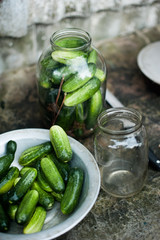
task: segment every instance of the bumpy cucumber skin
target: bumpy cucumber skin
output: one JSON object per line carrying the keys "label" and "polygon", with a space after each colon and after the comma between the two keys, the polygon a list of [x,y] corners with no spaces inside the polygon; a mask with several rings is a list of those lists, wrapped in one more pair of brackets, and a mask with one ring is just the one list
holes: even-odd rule
{"label": "bumpy cucumber skin", "polygon": [[22,153],[18,161],[19,161],[19,164],[23,166],[29,166],[33,165],[36,161],[38,159],[42,157],[46,154],[51,152],[53,150],[52,145],[50,142],[47,142],[43,143],[39,145],[32,147],[29,148]]}
{"label": "bumpy cucumber skin", "polygon": [[42,160],[38,160],[36,163],[37,175],[37,181],[42,189],[46,191],[47,192],[51,192],[53,191],[51,187],[49,185],[45,177],[43,172],[42,171],[40,161]]}
{"label": "bumpy cucumber skin", "polygon": [[82,187],[83,183],[83,176],[84,178],[83,170],[79,168],[72,168],[70,172],[69,179],[65,190],[64,195],[61,201],[60,207],[63,214],[70,214],[74,210],[78,203]]}
{"label": "bumpy cucumber skin", "polygon": [[29,170],[20,178],[20,179],[15,186],[15,187],[10,190],[9,195],[9,203],[16,203],[18,201],[24,196],[28,189],[29,189],[36,178],[37,176],[37,170],[33,168]]}
{"label": "bumpy cucumber skin", "polygon": [[65,189],[65,185],[63,179],[58,170],[56,166],[50,158],[45,157],[41,159],[41,167],[44,174],[46,178],[46,179],[53,190],[57,192],[61,192],[60,193],[64,191]]}
{"label": "bumpy cucumber skin", "polygon": [[93,77],[96,71],[96,67],[95,64],[91,63],[90,62],[87,66],[87,64],[84,66],[83,73],[78,73],[73,76],[70,78],[65,82],[64,83],[62,87],[62,90],[65,92],[72,92],[76,90],[81,87]]}
{"label": "bumpy cucumber skin", "polygon": [[12,187],[16,178],[19,176],[19,171],[17,167],[11,167],[6,175],[0,182],[0,195],[8,192]]}
{"label": "bumpy cucumber skin", "polygon": [[54,202],[54,197],[49,193],[43,190],[40,186],[37,181],[33,181],[35,182],[32,185],[32,189],[37,191],[39,194],[39,201],[38,199],[39,204],[45,208],[47,210],[52,209],[53,206],[55,201]]}
{"label": "bumpy cucumber skin", "polygon": [[35,210],[36,206],[38,202],[39,196],[38,192],[35,190],[29,190],[24,196],[18,207],[17,211],[16,212],[15,218],[17,223],[22,225],[27,223],[31,218]]}
{"label": "bumpy cucumber skin", "polygon": [[46,211],[43,207],[39,206],[37,206],[35,211],[32,217],[26,226],[24,227],[23,232],[24,234],[28,234],[35,233],[41,231],[42,227],[43,227],[46,216]]}
{"label": "bumpy cucumber skin", "polygon": [[17,143],[15,141],[11,140],[7,143],[7,154],[15,154],[17,147]]}
{"label": "bumpy cucumber skin", "polygon": [[86,121],[86,127],[87,129],[94,128],[96,124],[97,118],[101,111],[102,111],[103,105],[102,95],[100,90],[99,90],[89,99],[88,108],[88,113]]}
{"label": "bumpy cucumber skin", "polygon": [[64,104],[67,106],[74,106],[87,100],[100,88],[101,83],[99,79],[95,77],[94,77],[91,79],[84,85],[80,88],[75,91],[68,94],[67,95],[65,99]]}
{"label": "bumpy cucumber skin", "polygon": [[51,55],[53,59],[54,60],[61,63],[66,64],[70,64],[72,60],[74,60],[79,57],[82,57],[86,55],[83,51],[71,51],[73,52],[59,50],[52,52],[52,54]]}
{"label": "bumpy cucumber skin", "polygon": [[63,162],[69,162],[72,158],[72,154],[73,154],[69,140],[67,135],[65,131],[60,126],[56,125],[55,125],[51,127],[49,132],[50,136],[50,138],[51,142],[56,154],[57,158],[61,160]]}
{"label": "bumpy cucumber skin", "polygon": [[6,214],[4,209],[2,205],[1,204],[0,202],[0,232],[5,232],[9,230],[9,224],[10,226],[9,220],[7,214]]}
{"label": "bumpy cucumber skin", "polygon": [[4,177],[4,176],[7,172],[10,166],[14,159],[14,154],[8,154],[6,155],[5,155],[1,157],[0,158],[0,179]]}

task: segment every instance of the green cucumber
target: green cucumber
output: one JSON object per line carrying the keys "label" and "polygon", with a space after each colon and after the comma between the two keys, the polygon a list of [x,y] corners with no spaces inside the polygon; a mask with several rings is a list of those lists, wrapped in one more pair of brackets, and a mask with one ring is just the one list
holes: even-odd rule
{"label": "green cucumber", "polygon": [[0,195],[8,192],[12,187],[16,178],[19,176],[19,171],[17,167],[11,167],[6,175],[0,182]]}
{"label": "green cucumber", "polygon": [[63,162],[69,162],[72,158],[72,151],[70,143],[68,137],[66,133],[63,129],[63,128],[57,125],[55,125],[51,127],[49,132],[50,136],[50,139],[56,154],[57,158],[61,160]]}
{"label": "green cucumber", "polygon": [[53,150],[51,142],[46,142],[41,144],[40,144],[36,146],[31,147],[26,150],[21,154],[19,159],[18,161],[20,165],[25,166],[30,166],[34,164],[37,160],[38,159],[42,157],[46,154],[51,152]]}
{"label": "green cucumber", "polygon": [[79,168],[72,168],[70,172],[69,179],[65,190],[64,195],[61,201],[60,206],[61,210],[63,214],[69,214],[73,212],[73,211],[76,207],[78,203],[82,188],[84,175],[83,172],[83,170]]}
{"label": "green cucumber", "polygon": [[46,211],[43,207],[39,206],[37,206],[35,211],[32,217],[26,226],[24,227],[23,232],[24,234],[28,234],[35,233],[41,231],[42,227],[43,227],[46,216]]}
{"label": "green cucumber", "polygon": [[8,209],[7,213],[8,211],[8,215],[11,220],[15,220],[15,218],[16,212],[18,208],[18,204],[9,204]]}
{"label": "green cucumber", "polygon": [[41,167],[44,174],[46,178],[46,179],[53,190],[57,192],[64,192],[65,188],[65,185],[63,179],[58,170],[56,166],[52,160],[49,158],[45,157],[41,159]]}
{"label": "green cucumber", "polygon": [[42,189],[46,191],[47,192],[51,192],[53,191],[46,179],[42,171],[40,162],[42,160],[39,160],[39,162],[38,160],[36,164],[37,174],[37,181]]}
{"label": "green cucumber", "polygon": [[87,42],[83,39],[78,37],[65,37],[67,38],[63,38],[57,41],[55,41],[55,44],[58,46],[65,48],[77,48],[82,46]]}
{"label": "green cucumber", "polygon": [[81,87],[93,77],[95,73],[96,69],[96,68],[95,64],[91,63],[87,64],[89,65],[85,65],[81,71],[81,72],[78,73],[74,75],[66,81],[63,83],[62,90],[65,92],[72,92],[76,90]]}
{"label": "green cucumber", "polygon": [[59,50],[52,52],[52,54],[51,55],[53,59],[54,60],[61,63],[66,64],[68,64],[73,63],[73,59],[75,62],[75,59],[80,57],[84,57],[87,55],[82,51],[66,51]]}
{"label": "green cucumber", "polygon": [[62,199],[64,195],[63,193],[58,193],[54,191],[51,192],[51,193],[56,200],[56,201],[61,202]]}
{"label": "green cucumber", "polygon": [[33,181],[35,182],[31,185],[33,186],[30,188],[36,190],[39,194],[39,201],[38,199],[39,204],[45,208],[47,210],[52,209],[53,206],[55,201],[54,200],[53,194],[52,196],[50,193],[49,193],[43,190],[40,186],[37,181]]}
{"label": "green cucumber", "polygon": [[63,105],[63,106],[60,112],[56,121],[56,125],[58,125],[62,127],[65,131],[69,130],[72,126],[74,121],[75,113],[75,107],[67,107]]}
{"label": "green cucumber", "polygon": [[23,167],[20,171],[20,176],[23,176],[28,170],[32,169],[32,167]]}
{"label": "green cucumber", "polygon": [[21,199],[25,194],[31,186],[36,178],[37,176],[37,170],[33,168],[29,170],[20,178],[20,179],[14,187],[14,189],[13,187],[9,193],[9,203],[15,203]]}
{"label": "green cucumber", "polygon": [[9,230],[9,228],[10,224],[9,219],[1,203],[0,204],[0,232],[5,232]]}
{"label": "green cucumber", "polygon": [[71,71],[71,68],[68,66],[63,66],[63,67],[55,69],[54,71],[53,69],[52,76],[52,82],[55,84],[60,84],[61,80],[63,79],[65,81],[69,78],[74,74],[75,74],[75,71]]}
{"label": "green cucumber", "polygon": [[53,161],[62,177],[65,182],[67,182],[70,169],[70,167],[68,163],[64,163],[59,161],[55,155],[54,153],[50,154],[46,156],[48,157]]}
{"label": "green cucumber", "polygon": [[83,123],[84,121],[84,111],[83,104],[81,103],[79,104],[77,104],[76,107],[76,121],[79,123]]}
{"label": "green cucumber", "polygon": [[98,116],[102,110],[103,106],[103,104],[102,95],[100,90],[99,90],[89,99],[88,108],[88,113],[86,121],[86,128],[89,129],[95,127],[95,126],[97,119]]}
{"label": "green cucumber", "polygon": [[74,106],[87,100],[100,88],[101,83],[98,78],[94,77],[91,79],[84,85],[80,88],[75,91],[68,94],[67,95],[65,99],[64,104],[67,106]]}
{"label": "green cucumber", "polygon": [[16,212],[15,218],[17,223],[22,225],[27,223],[31,218],[35,210],[36,206],[38,202],[39,196],[38,192],[35,190],[29,190],[24,196],[18,207],[17,211]]}
{"label": "green cucumber", "polygon": [[92,63],[96,64],[97,60],[97,52],[94,48],[89,54],[88,59],[88,63]]}
{"label": "green cucumber", "polygon": [[15,141],[11,140],[7,143],[7,154],[15,154],[17,147],[17,143]]}
{"label": "green cucumber", "polygon": [[102,70],[98,68],[97,68],[95,73],[95,77],[97,77],[101,82],[105,82],[104,81],[106,77],[105,72]]}

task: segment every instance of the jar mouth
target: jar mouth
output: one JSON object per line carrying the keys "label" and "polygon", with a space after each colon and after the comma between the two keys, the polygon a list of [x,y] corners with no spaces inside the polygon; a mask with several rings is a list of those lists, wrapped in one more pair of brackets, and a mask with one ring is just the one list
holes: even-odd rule
{"label": "jar mouth", "polygon": [[123,135],[131,133],[135,131],[141,127],[142,123],[142,115],[136,110],[132,108],[122,107],[120,108],[111,108],[102,112],[98,117],[97,121],[98,123],[99,128],[104,132],[107,133],[114,135]]}
{"label": "jar mouth", "polygon": [[[64,28],[66,29],[59,30],[54,33],[53,34],[50,39],[50,42],[53,48],[53,49],[60,50],[70,50],[74,51],[88,49],[86,48],[90,47],[92,39],[91,38],[89,34],[85,31],[79,28]],[[68,37],[76,37],[84,41],[82,45],[77,47],[65,47],[57,45],[57,41],[65,38]]]}

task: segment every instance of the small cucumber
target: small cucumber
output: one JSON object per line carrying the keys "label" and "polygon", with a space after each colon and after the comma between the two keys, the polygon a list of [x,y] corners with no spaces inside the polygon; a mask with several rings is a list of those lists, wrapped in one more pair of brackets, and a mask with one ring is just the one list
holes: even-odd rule
{"label": "small cucumber", "polygon": [[15,141],[11,140],[7,143],[7,154],[15,154],[17,147],[17,143]]}
{"label": "small cucumber", "polygon": [[82,46],[87,42],[83,39],[78,37],[65,37],[67,38],[63,38],[55,42],[56,45],[64,48],[77,48]]}
{"label": "small cucumber", "polygon": [[64,195],[61,201],[60,206],[61,210],[63,214],[70,214],[74,210],[78,203],[81,192],[82,187],[83,183],[84,173],[83,175],[83,170],[79,168],[72,168],[70,172],[69,179],[65,190]]}
{"label": "small cucumber", "polygon": [[68,180],[69,170],[70,172],[70,167],[68,163],[64,163],[59,161],[56,157],[54,153],[50,154],[46,156],[48,157],[53,161],[62,177],[65,182]]}
{"label": "small cucumber", "polygon": [[83,104],[81,103],[79,104],[77,104],[76,107],[76,121],[79,123],[83,123],[84,121],[84,111]]}
{"label": "small cucumber", "polygon": [[8,213],[9,217],[11,220],[15,220],[15,218],[16,212],[18,208],[18,204],[9,204],[8,209]]}
{"label": "small cucumber", "polygon": [[51,127],[49,132],[50,136],[50,139],[56,154],[57,158],[61,160],[63,162],[69,162],[72,158],[72,151],[70,143],[68,137],[66,133],[63,129],[63,128],[57,125],[55,125]]}
{"label": "small cucumber", "polygon": [[37,174],[37,181],[42,189],[46,191],[47,192],[51,192],[53,191],[49,184],[48,183],[45,177],[43,172],[42,171],[40,161],[42,160],[38,160],[36,164]]}
{"label": "small cucumber", "polygon": [[63,66],[63,67],[55,69],[54,71],[53,69],[52,76],[52,82],[55,84],[60,84],[61,80],[63,79],[65,81],[69,78],[74,74],[75,74],[75,71],[71,71],[71,67],[70,69],[69,66]]}
{"label": "small cucumber", "polygon": [[32,217],[26,226],[24,227],[23,232],[24,234],[28,234],[35,233],[41,231],[42,227],[43,227],[46,216],[46,211],[43,207],[39,206],[37,206],[35,211]]}
{"label": "small cucumber", "polygon": [[24,196],[28,189],[29,189],[36,178],[37,174],[37,170],[33,168],[29,170],[28,170],[20,179],[14,187],[14,189],[13,187],[9,193],[9,203],[16,203],[18,201]]}
{"label": "small cucumber", "polygon": [[88,59],[88,63],[92,63],[96,64],[97,60],[97,52],[94,48],[89,54]]}
{"label": "small cucumber", "polygon": [[105,82],[104,81],[106,77],[105,72],[102,70],[98,68],[97,68],[95,73],[95,77],[97,77],[101,82]]}
{"label": "small cucumber", "polygon": [[82,51],[66,51],[59,50],[52,52],[52,54],[51,55],[53,59],[54,60],[61,63],[66,64],[70,64],[73,60],[74,58],[74,60],[79,57],[86,56],[86,54]]}
{"label": "small cucumber", "polygon": [[96,68],[95,64],[91,63],[90,62],[87,66],[87,63],[84,67],[84,69],[80,70],[82,71],[74,75],[66,81],[64,83],[62,87],[62,90],[65,92],[72,92],[76,90],[81,87],[93,77],[95,73],[96,69]]}
{"label": "small cucumber", "polygon": [[43,190],[40,186],[37,181],[33,181],[35,182],[32,184],[31,190],[32,189],[36,190],[39,194],[39,201],[38,199],[39,204],[45,208],[47,210],[52,209],[53,206],[55,201],[54,202],[54,197],[49,193]]}
{"label": "small cucumber", "polygon": [[64,192],[65,188],[65,185],[63,179],[58,170],[56,166],[50,158],[45,157],[41,159],[41,167],[44,174],[46,178],[46,179],[53,190],[57,192]]}
{"label": "small cucumber", "polygon": [[103,106],[103,104],[102,95],[100,90],[99,90],[89,99],[88,108],[88,113],[86,121],[86,128],[89,129],[94,127],[96,123],[98,115],[99,115],[102,110]]}
{"label": "small cucumber", "polygon": [[7,215],[1,203],[0,204],[0,232],[5,232],[9,230],[9,227],[10,223]]}
{"label": "small cucumber", "polygon": [[65,131],[69,130],[72,126],[74,121],[75,113],[75,107],[67,107],[63,105],[63,106],[57,119],[56,124],[57,125],[61,126]]}
{"label": "small cucumber", "polygon": [[38,159],[42,157],[46,154],[51,152],[53,150],[51,142],[46,142],[41,144],[40,144],[36,146],[31,147],[24,151],[20,156],[19,160],[18,160],[20,165],[25,166],[30,166],[34,164],[37,160]]}
{"label": "small cucumber", "polygon": [[38,202],[39,196],[38,192],[35,190],[29,190],[24,196],[18,207],[17,211],[16,212],[15,218],[17,223],[22,225],[27,223],[31,218],[35,210],[36,206]]}
{"label": "small cucumber", "polygon": [[68,94],[67,95],[65,99],[64,104],[67,106],[74,106],[87,100],[100,88],[101,83],[99,79],[95,77],[94,77],[91,79],[84,85],[80,88],[76,90],[75,91]]}
{"label": "small cucumber", "polygon": [[2,179],[6,174],[10,166],[14,159],[14,154],[9,154],[5,155],[1,157],[0,158],[0,179]]}
{"label": "small cucumber", "polygon": [[0,182],[0,195],[8,192],[12,187],[16,178],[19,176],[19,171],[17,167],[11,167],[6,175]]}

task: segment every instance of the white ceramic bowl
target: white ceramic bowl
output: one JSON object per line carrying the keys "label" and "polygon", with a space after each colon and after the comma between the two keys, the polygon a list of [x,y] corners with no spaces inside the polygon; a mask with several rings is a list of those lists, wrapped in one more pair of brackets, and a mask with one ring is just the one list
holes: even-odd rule
{"label": "white ceramic bowl", "polygon": [[[100,188],[100,175],[98,167],[94,158],[90,152],[80,143],[73,138],[69,137],[69,139],[73,153],[72,165],[81,167],[84,171],[85,178],[81,195],[78,206],[72,214],[68,216],[64,216],[60,211],[59,203],[56,202],[52,210],[48,211],[44,226],[40,232],[32,234],[26,235],[22,233],[22,227],[15,223],[12,223],[10,229],[8,233],[0,233],[0,240],[26,240],[30,239],[35,240],[46,240],[53,239],[65,233],[71,229],[81,221],[87,214],[93,206],[98,196]],[[41,143],[49,140],[49,130],[41,129],[22,129],[8,132],[0,135],[0,156],[6,153],[5,152],[6,143],[10,140],[13,140],[17,142],[17,149],[14,161],[12,165],[19,167],[17,168],[22,168],[18,163],[18,159],[22,151],[32,146],[37,145]]]}

